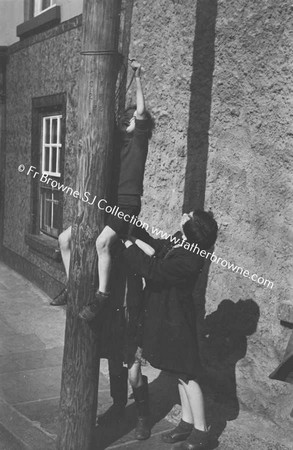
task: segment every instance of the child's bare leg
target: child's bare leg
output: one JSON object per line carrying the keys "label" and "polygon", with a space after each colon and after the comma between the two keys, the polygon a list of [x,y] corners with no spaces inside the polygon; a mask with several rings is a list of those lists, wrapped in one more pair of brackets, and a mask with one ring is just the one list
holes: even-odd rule
{"label": "child's bare leg", "polygon": [[177,447],[178,449],[200,449],[198,448],[206,449],[210,439],[209,432],[206,425],[203,394],[199,385],[195,380],[184,381],[179,378],[179,390],[182,408],[182,418],[179,424],[173,429],[165,433],[162,437],[164,442],[173,443],[185,441]]}
{"label": "child's bare leg", "polygon": [[143,380],[141,370],[141,364],[139,361],[135,361],[128,369],[128,378],[132,388],[137,388],[143,385]]}
{"label": "child's bare leg", "polygon": [[179,382],[178,386],[181,403],[182,413],[182,420],[187,423],[189,424],[193,424],[193,415],[190,406],[188,398],[185,390],[182,384]]}
{"label": "child's bare leg", "polygon": [[105,305],[108,300],[109,294],[109,286],[111,267],[111,256],[110,249],[112,245],[117,239],[117,233],[108,226],[106,226],[98,237],[96,241],[96,247],[98,255],[99,286],[99,290],[96,292],[94,301],[83,308],[79,314],[80,318],[86,321],[90,321],[94,319]]}
{"label": "child's bare leg", "polygon": [[207,428],[205,416],[204,401],[202,391],[199,385],[195,380],[191,380],[187,383],[180,380],[189,401],[190,410],[191,410],[193,418],[194,427],[202,431],[207,431]]}
{"label": "child's bare leg", "polygon": [[[65,270],[67,279],[68,281],[69,275],[69,271],[71,251],[70,247],[71,241],[71,232],[72,230],[70,226],[64,231],[60,234],[58,238],[61,255]],[[49,303],[53,306],[61,306],[67,304],[68,296],[67,288],[65,288]]]}
{"label": "child's bare leg", "polygon": [[109,293],[109,286],[111,267],[111,256],[110,249],[113,243],[117,240],[117,233],[108,226],[106,226],[98,237],[96,241],[96,247],[98,255],[98,263],[99,285],[99,293]]}
{"label": "child's bare leg", "polygon": [[198,383],[194,380],[190,380],[186,382],[180,379],[179,380],[185,392],[187,399],[189,403],[189,414],[191,410],[193,421],[193,428],[191,432],[184,443],[177,448],[199,449],[199,448],[203,449],[209,447],[210,442],[211,438],[209,431],[206,424],[204,402],[202,391]]}
{"label": "child's bare leg", "polygon": [[178,386],[181,404],[182,410],[182,416],[181,420],[178,425],[174,428],[164,433],[162,436],[163,441],[167,443],[174,443],[186,440],[190,435],[193,429],[193,416],[189,401],[187,394],[183,385],[179,380]]}
{"label": "child's bare leg", "polygon": [[60,234],[58,238],[61,255],[65,270],[68,281],[69,275],[69,268],[70,264],[71,248],[70,250],[71,236],[72,228],[71,226],[68,228]]}

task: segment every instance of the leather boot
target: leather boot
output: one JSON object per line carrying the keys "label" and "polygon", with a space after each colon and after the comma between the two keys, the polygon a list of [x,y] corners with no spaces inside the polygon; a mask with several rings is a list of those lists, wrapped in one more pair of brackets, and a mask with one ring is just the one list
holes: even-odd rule
{"label": "leather boot", "polygon": [[68,293],[67,288],[64,288],[50,303],[51,306],[62,306],[67,304],[68,297]]}
{"label": "leather boot", "polygon": [[95,293],[94,300],[93,302],[89,304],[84,307],[83,308],[78,315],[82,320],[89,322],[93,320],[94,318],[98,316],[105,306],[108,300],[110,294],[108,293],[102,293],[98,291],[98,292]]}
{"label": "leather boot", "polygon": [[112,423],[119,422],[123,417],[125,413],[125,408],[127,403],[128,393],[128,371],[126,367],[123,367],[121,374],[117,376],[110,373],[110,394],[113,400],[113,404],[106,412],[102,414],[97,417],[97,425],[109,425]]}
{"label": "leather boot", "polygon": [[187,439],[187,440],[174,447],[174,449],[179,450],[202,450],[207,449],[210,443],[210,435],[209,430],[207,431],[202,431],[195,428],[194,427],[190,435]]}
{"label": "leather boot", "polygon": [[193,429],[193,424],[189,423],[186,422],[181,419],[181,420],[178,425],[174,428],[162,434],[162,440],[167,443],[174,443],[186,440],[189,436],[191,433]]}
{"label": "leather boot", "polygon": [[149,421],[149,406],[148,383],[147,376],[143,376],[143,385],[137,388],[133,388],[133,393],[136,405],[137,411],[137,423],[135,431],[135,438],[138,440],[145,440],[149,438],[151,434],[151,431]]}

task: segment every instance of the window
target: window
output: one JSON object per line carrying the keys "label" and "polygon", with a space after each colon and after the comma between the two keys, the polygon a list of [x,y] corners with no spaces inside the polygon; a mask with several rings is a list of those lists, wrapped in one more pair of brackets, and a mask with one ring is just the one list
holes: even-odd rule
{"label": "window", "polygon": [[60,206],[59,192],[55,192],[47,188],[41,188],[40,221],[40,230],[46,234],[53,237],[58,237],[61,231],[59,216]]}
{"label": "window", "polygon": [[[66,111],[66,93],[61,93],[32,99],[32,150],[31,165],[35,167],[34,171],[40,174],[31,178],[31,228],[26,240],[28,244],[39,251],[40,243],[46,244],[46,251],[48,254],[48,242],[56,248],[58,235],[62,232],[63,210],[63,192],[61,186],[64,180],[65,125]],[[51,256],[55,257],[53,252]]]}
{"label": "window", "polygon": [[[41,133],[42,137],[41,150],[41,173],[47,175],[54,181],[60,181],[61,177],[60,167],[61,165],[60,161],[62,149],[61,138],[61,127],[62,115],[47,115],[42,117],[42,128]],[[60,219],[61,213],[60,211],[61,207],[60,193],[58,189],[50,187],[58,184],[50,182],[49,187],[45,181],[40,184],[40,231],[54,237],[58,237],[62,228],[62,224]],[[49,179],[47,176],[45,179]]]}
{"label": "window", "polygon": [[60,169],[60,153],[62,145],[61,142],[61,123],[62,115],[55,115],[51,116],[43,117],[42,126],[42,151],[41,149],[42,157],[42,172],[52,176],[59,177],[61,176]]}
{"label": "window", "polygon": [[55,6],[56,2],[56,0],[34,0],[34,16],[36,16],[42,13],[52,7]]}
{"label": "window", "polygon": [[16,31],[17,36],[23,39],[36,34],[47,30],[55,26],[60,23],[61,19],[61,15],[60,6],[56,6],[56,0],[25,0],[24,5],[24,22],[18,25]]}

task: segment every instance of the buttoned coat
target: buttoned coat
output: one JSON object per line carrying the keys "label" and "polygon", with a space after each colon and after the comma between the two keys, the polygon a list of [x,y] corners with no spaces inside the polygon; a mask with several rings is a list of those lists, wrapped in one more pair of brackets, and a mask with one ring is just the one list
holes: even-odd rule
{"label": "buttoned coat", "polygon": [[148,238],[148,242],[156,251],[156,256],[150,257],[135,245],[131,246],[124,251],[124,259],[129,270],[145,278],[146,284],[144,292],[143,338],[142,342],[144,358],[148,360],[152,366],[164,370],[184,374],[191,379],[199,377],[202,371],[199,355],[196,326],[196,314],[192,294],[197,279],[203,266],[204,259],[195,253],[182,247],[172,248],[169,241]]}

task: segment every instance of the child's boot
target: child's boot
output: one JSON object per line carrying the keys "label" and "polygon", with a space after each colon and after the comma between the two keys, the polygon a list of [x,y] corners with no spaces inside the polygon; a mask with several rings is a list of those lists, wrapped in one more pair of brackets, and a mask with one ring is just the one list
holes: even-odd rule
{"label": "child's boot", "polygon": [[137,423],[135,431],[135,438],[138,440],[145,440],[149,438],[151,434],[149,419],[149,405],[148,384],[147,377],[143,375],[143,385],[137,388],[133,388],[133,393],[136,405],[137,411]]}
{"label": "child's boot", "polygon": [[64,288],[50,303],[50,305],[55,306],[62,306],[67,304],[68,297],[68,293],[67,288]]}
{"label": "child's boot", "polygon": [[193,425],[192,423],[188,423],[183,420],[181,420],[178,425],[174,428],[162,434],[162,440],[167,443],[174,443],[186,440],[189,436],[191,433],[193,429]]}
{"label": "child's boot", "polygon": [[202,450],[207,449],[210,442],[210,435],[209,430],[207,431],[202,431],[195,428],[194,427],[190,435],[187,439],[187,440],[181,443],[177,446],[175,447],[174,445],[174,449],[179,450],[177,449],[184,450]]}
{"label": "child's boot", "polygon": [[110,294],[108,293],[103,293],[99,291],[95,293],[95,296],[94,301],[83,308],[79,314],[79,316],[82,320],[89,321],[93,320],[105,306],[109,298]]}

